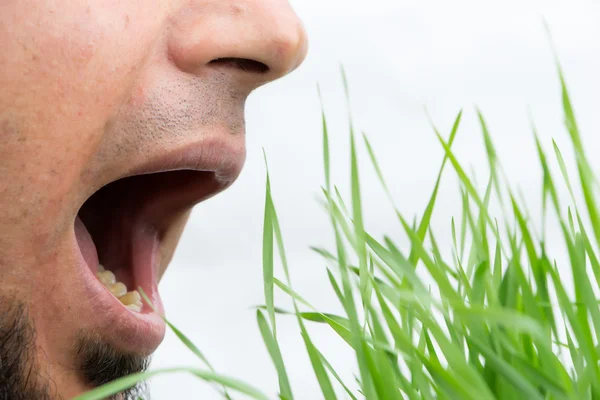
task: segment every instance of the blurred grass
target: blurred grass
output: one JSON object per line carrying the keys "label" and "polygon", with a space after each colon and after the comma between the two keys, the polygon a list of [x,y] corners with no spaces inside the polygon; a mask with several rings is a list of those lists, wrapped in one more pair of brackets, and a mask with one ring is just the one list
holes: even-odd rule
{"label": "blurred grass", "polygon": [[[324,175],[323,200],[335,238],[335,250],[313,248],[325,259],[330,284],[344,310],[342,316],[319,311],[292,288],[284,242],[267,173],[264,216],[263,263],[265,306],[257,308],[257,324],[278,376],[280,399],[295,399],[278,340],[276,325],[278,316],[295,315],[323,399],[365,398],[369,400],[424,399],[600,399],[600,306],[596,295],[600,290],[600,214],[596,200],[598,183],[586,155],[561,68],[558,69],[565,122],[573,148],[578,175],[575,181],[568,176],[563,155],[553,141],[553,152],[563,180],[559,183],[552,174],[549,159],[532,123],[532,128],[543,178],[541,184],[544,221],[541,232],[536,234],[524,201],[513,192],[505,177],[483,114],[477,111],[489,165],[489,178],[484,191],[479,191],[451,148],[460,126],[462,112],[458,113],[447,140],[431,123],[445,154],[429,200],[416,223],[410,223],[395,205],[368,137],[361,135],[369,158],[399,221],[411,244],[408,252],[389,237],[378,240],[365,231],[361,193],[358,142],[349,111],[351,197],[345,202],[331,181],[329,135],[326,114],[322,113]],[[77,398],[82,400],[101,399],[160,373],[187,372],[214,384],[221,396],[234,397],[227,390],[243,393],[258,400],[269,397],[241,381],[218,375],[199,349],[170,323],[177,336],[209,369],[178,369],[155,371],[124,378]],[[439,248],[430,224],[437,201],[440,182],[447,166],[456,172],[462,197],[462,218],[451,221],[453,245],[450,258],[443,258],[447,251]],[[344,382],[310,337],[306,326],[310,323],[326,324],[355,356],[358,388],[355,382]],[[565,185],[575,205],[575,190],[581,190],[586,208],[563,207],[557,193],[558,185]],[[549,213],[562,229],[562,243],[547,243],[544,229]],[[560,269],[547,250],[564,245],[568,251],[569,265]],[[276,288],[292,298],[293,310],[288,311],[275,307],[274,294]],[[502,205],[502,216],[492,216],[488,208],[493,198]],[[284,280],[275,277],[276,254],[284,272]],[[348,83],[342,70],[346,94],[349,99]],[[567,268],[573,280],[565,278]]]}

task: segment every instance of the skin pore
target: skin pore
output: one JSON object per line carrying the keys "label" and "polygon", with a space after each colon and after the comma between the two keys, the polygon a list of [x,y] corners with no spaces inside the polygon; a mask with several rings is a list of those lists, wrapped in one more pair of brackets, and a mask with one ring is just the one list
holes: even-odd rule
{"label": "skin pore", "polygon": [[[0,399],[66,399],[126,374],[142,370],[164,335],[164,324],[147,308],[137,313],[125,308],[96,278],[99,262],[111,269],[130,291],[141,285],[161,310],[156,284],[169,264],[192,207],[230,186],[241,171],[245,155],[244,106],[247,96],[257,87],[284,76],[299,66],[307,52],[307,39],[304,29],[286,0],[5,0],[0,2],[0,135],[0,385]],[[143,388],[137,388],[116,398],[138,398]]]}

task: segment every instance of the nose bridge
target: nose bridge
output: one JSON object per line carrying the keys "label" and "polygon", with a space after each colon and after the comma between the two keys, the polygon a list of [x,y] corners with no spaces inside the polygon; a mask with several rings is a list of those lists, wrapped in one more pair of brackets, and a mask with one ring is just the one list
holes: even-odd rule
{"label": "nose bridge", "polygon": [[174,15],[169,36],[168,47],[169,55],[178,67],[185,72],[200,73],[212,60],[232,58],[246,59],[260,62],[268,66],[268,72],[256,77],[257,83],[279,78],[299,66],[307,53],[307,35],[300,21],[286,0],[201,0],[188,5]]}

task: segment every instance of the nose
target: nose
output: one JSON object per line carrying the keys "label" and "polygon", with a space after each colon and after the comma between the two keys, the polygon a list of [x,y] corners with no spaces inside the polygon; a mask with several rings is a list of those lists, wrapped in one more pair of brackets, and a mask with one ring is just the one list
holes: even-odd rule
{"label": "nose", "polygon": [[307,34],[302,24],[286,0],[199,0],[189,2],[174,14],[169,32],[168,41],[169,56],[178,68],[186,73],[201,74],[213,69],[226,69],[235,76],[239,83],[245,85],[251,90],[267,82],[280,78],[298,67],[305,58],[308,46]]}

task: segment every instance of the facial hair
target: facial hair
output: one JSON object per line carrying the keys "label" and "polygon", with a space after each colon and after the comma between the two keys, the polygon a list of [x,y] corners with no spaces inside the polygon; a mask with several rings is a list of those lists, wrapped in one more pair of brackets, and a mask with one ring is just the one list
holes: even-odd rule
{"label": "facial hair", "polygon": [[[25,304],[11,297],[0,296],[0,400],[57,400],[63,398],[56,393],[52,378],[44,375],[39,366],[37,358],[36,333],[35,326],[29,317]],[[109,345],[96,336],[81,334],[78,339],[76,345],[75,367],[85,382],[95,387],[130,374],[144,371],[148,365],[148,358],[122,352]],[[145,385],[141,384],[111,397],[110,400],[129,400],[148,399]]]}

